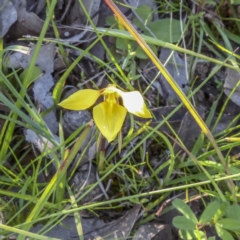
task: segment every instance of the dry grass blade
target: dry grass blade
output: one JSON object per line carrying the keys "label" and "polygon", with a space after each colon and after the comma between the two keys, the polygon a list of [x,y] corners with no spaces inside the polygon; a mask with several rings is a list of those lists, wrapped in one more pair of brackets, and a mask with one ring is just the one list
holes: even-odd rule
{"label": "dry grass blade", "polygon": [[[212,134],[205,123],[186,96],[182,91],[181,89],[176,83],[173,78],[160,61],[148,45],[141,36],[118,8],[113,2],[112,0],[104,0],[124,26],[132,35],[147,55],[161,72],[170,85],[182,101],[192,115],[193,117],[209,140],[215,149],[218,156],[220,160],[223,165],[225,170],[228,175],[231,175],[223,155],[222,154]],[[235,188],[234,184],[232,180],[228,180],[227,182],[229,189],[232,193],[236,202],[236,197]]]}

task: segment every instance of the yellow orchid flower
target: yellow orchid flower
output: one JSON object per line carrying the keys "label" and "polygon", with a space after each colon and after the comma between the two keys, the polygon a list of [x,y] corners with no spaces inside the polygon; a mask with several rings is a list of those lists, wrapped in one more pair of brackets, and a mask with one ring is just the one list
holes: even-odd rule
{"label": "yellow orchid flower", "polygon": [[[92,106],[102,94],[104,101],[93,108],[93,118],[97,126],[102,134],[109,142],[113,141],[121,129],[125,119],[127,112],[131,113],[139,117],[146,118],[150,118],[152,117],[150,112],[147,108],[144,102],[142,95],[137,91],[128,92],[124,92],[116,88],[116,86],[111,84],[106,88],[99,90],[92,90],[90,89],[80,90],[73,94],[62,102],[58,104],[62,107],[71,110],[84,110]],[[123,106],[119,104],[119,99],[122,98]]]}

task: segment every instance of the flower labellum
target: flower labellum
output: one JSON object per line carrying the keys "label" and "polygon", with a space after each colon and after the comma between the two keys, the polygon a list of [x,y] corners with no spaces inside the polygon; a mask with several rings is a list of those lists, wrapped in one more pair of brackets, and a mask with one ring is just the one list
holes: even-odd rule
{"label": "flower labellum", "polygon": [[[150,118],[152,117],[150,112],[147,108],[144,102],[142,95],[137,91],[128,92],[124,92],[119,89],[117,89],[115,85],[110,85],[106,88],[101,90],[95,90],[87,89],[78,91],[60,103],[58,105],[66,109],[73,110],[84,110],[92,106],[102,94],[104,101],[93,108],[93,118],[96,124],[100,131],[106,139],[110,142],[114,140],[121,129],[123,125],[127,112],[131,113],[139,117],[146,118]],[[119,99],[122,98],[123,106],[119,104]]]}

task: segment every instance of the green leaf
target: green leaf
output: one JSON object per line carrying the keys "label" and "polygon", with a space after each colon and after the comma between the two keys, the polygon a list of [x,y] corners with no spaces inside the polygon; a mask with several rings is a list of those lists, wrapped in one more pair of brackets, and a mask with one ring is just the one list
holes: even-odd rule
{"label": "green leaf", "polygon": [[[117,51],[116,45],[111,45],[113,46],[109,47],[110,52],[111,50],[112,56],[117,62],[119,62],[123,60],[123,55]],[[107,60],[108,61],[112,61],[111,57],[107,54],[106,56]]]}
{"label": "green leaf", "polygon": [[[163,19],[157,20],[153,22],[148,23],[148,28],[153,32],[157,39],[159,39],[163,41],[171,43],[178,42],[180,39],[182,34],[180,25],[180,21],[175,19],[165,18],[167,19]],[[150,36],[147,30],[145,30],[144,33],[145,34],[149,36]]]}
{"label": "green leaf", "polygon": [[194,230],[196,226],[196,225],[193,221],[189,219],[184,216],[176,216],[178,217],[174,217],[173,222],[172,222],[175,227],[179,229],[186,230]]}
{"label": "green leaf", "polygon": [[234,239],[230,233],[226,230],[218,226],[215,226],[216,231],[219,237],[223,240],[234,240]]}
{"label": "green leaf", "polygon": [[[148,57],[142,48],[138,45],[136,49],[136,57],[138,57],[140,59],[148,59]],[[157,50],[158,50],[156,46],[154,45],[150,45],[149,43],[149,46],[155,54],[157,54]]]}
{"label": "green leaf", "polygon": [[228,230],[236,230],[240,231],[240,221],[235,220],[230,218],[224,218],[219,220],[215,223],[220,227]]}
{"label": "green leaf", "polygon": [[96,101],[101,94],[101,92],[97,90],[87,89],[83,90],[80,90],[75,93],[74,93],[69,97],[57,105],[70,110],[84,110],[92,106]]}
{"label": "green leaf", "polygon": [[211,237],[209,237],[208,240],[216,240],[215,236]]}
{"label": "green leaf", "polygon": [[139,28],[143,30],[145,28],[144,25],[145,25],[149,22],[151,22],[153,17],[152,12],[152,11],[151,7],[147,4],[142,4],[144,5],[140,5],[137,9],[136,7],[135,11],[138,16],[142,21],[142,22],[136,17],[133,18],[132,22]]}
{"label": "green leaf", "polygon": [[236,4],[240,4],[240,0],[231,0],[231,4],[238,5]]}
{"label": "green leaf", "polygon": [[205,233],[203,231],[189,230],[179,230],[179,232],[178,232],[180,237],[182,238],[180,239],[194,240],[199,239],[200,236],[200,239],[204,239],[205,240],[206,238]]}
{"label": "green leaf", "polygon": [[206,223],[210,222],[213,217],[216,213],[220,206],[220,203],[218,201],[214,201],[214,202],[209,203],[201,215],[199,222],[200,223]]}
{"label": "green leaf", "polygon": [[125,119],[127,112],[127,110],[123,107],[115,103],[106,101],[97,105],[97,106],[93,108],[93,117],[96,124],[102,134],[108,141],[109,142],[113,141],[116,137],[118,133],[121,129]]}
{"label": "green leaf", "polygon": [[136,72],[137,66],[136,61],[132,60],[134,61],[131,61],[129,68],[129,72],[128,77],[130,81],[137,79],[135,77],[137,76]]}
{"label": "green leaf", "polygon": [[127,47],[129,46],[127,46],[128,42],[129,42],[131,41],[126,41],[126,39],[121,38],[117,38],[116,41],[116,47],[117,49],[127,51]]}
{"label": "green leaf", "polygon": [[215,214],[213,218],[214,222],[217,222],[218,219],[223,218],[221,217],[225,215],[227,211],[229,206],[229,202],[225,201],[227,202],[223,202],[219,208],[216,214]]}
{"label": "green leaf", "polygon": [[172,204],[173,204],[174,207],[180,212],[188,219],[195,223],[195,225],[198,221],[195,215],[192,211],[190,207],[182,200],[179,199],[175,199]]}
{"label": "green leaf", "polygon": [[[34,81],[42,75],[42,71],[39,67],[35,66],[33,67],[32,76],[30,77],[30,81],[31,82],[27,83],[27,87]],[[23,83],[23,81],[26,77],[29,70],[29,67],[25,69],[20,75],[20,79]]]}
{"label": "green leaf", "polygon": [[227,30],[228,29],[223,29],[223,31],[229,39],[235,42],[235,43],[239,43],[240,42],[240,38],[239,35],[234,34],[234,33]]}
{"label": "green leaf", "polygon": [[240,221],[240,206],[236,204],[229,206],[227,212],[227,217],[233,219]]}
{"label": "green leaf", "polygon": [[115,17],[112,15],[109,16],[107,16],[105,20],[107,25],[111,26],[116,25],[117,28],[117,23]]}

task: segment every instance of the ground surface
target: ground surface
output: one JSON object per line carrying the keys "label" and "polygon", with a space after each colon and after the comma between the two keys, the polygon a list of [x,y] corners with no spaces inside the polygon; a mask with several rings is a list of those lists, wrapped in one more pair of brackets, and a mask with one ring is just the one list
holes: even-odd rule
{"label": "ground surface", "polygon": [[[238,182],[239,174],[239,141],[238,137],[240,101],[238,82],[240,75],[238,69],[239,26],[238,5],[225,1],[175,1],[131,0],[118,2],[118,7],[147,42],[195,108],[199,115],[211,130],[218,147],[210,145],[198,123],[163,76],[113,14],[104,0],[68,1],[38,1],[24,0],[2,1],[0,15],[1,27],[0,126],[1,131],[0,138],[0,204],[1,236],[6,239],[50,239],[124,239],[240,239],[240,215]],[[94,105],[84,110],[73,111],[61,108],[58,104],[80,89],[105,89],[110,83],[125,92],[140,91],[153,119],[144,119],[128,114],[117,138],[109,144],[95,125],[88,127],[93,117],[93,109],[104,99],[100,97]],[[220,164],[221,158],[217,150],[219,146],[227,165]],[[119,99],[119,105],[123,106],[125,100]],[[113,125],[118,123],[118,114]],[[132,98],[133,106],[137,104]]]}

